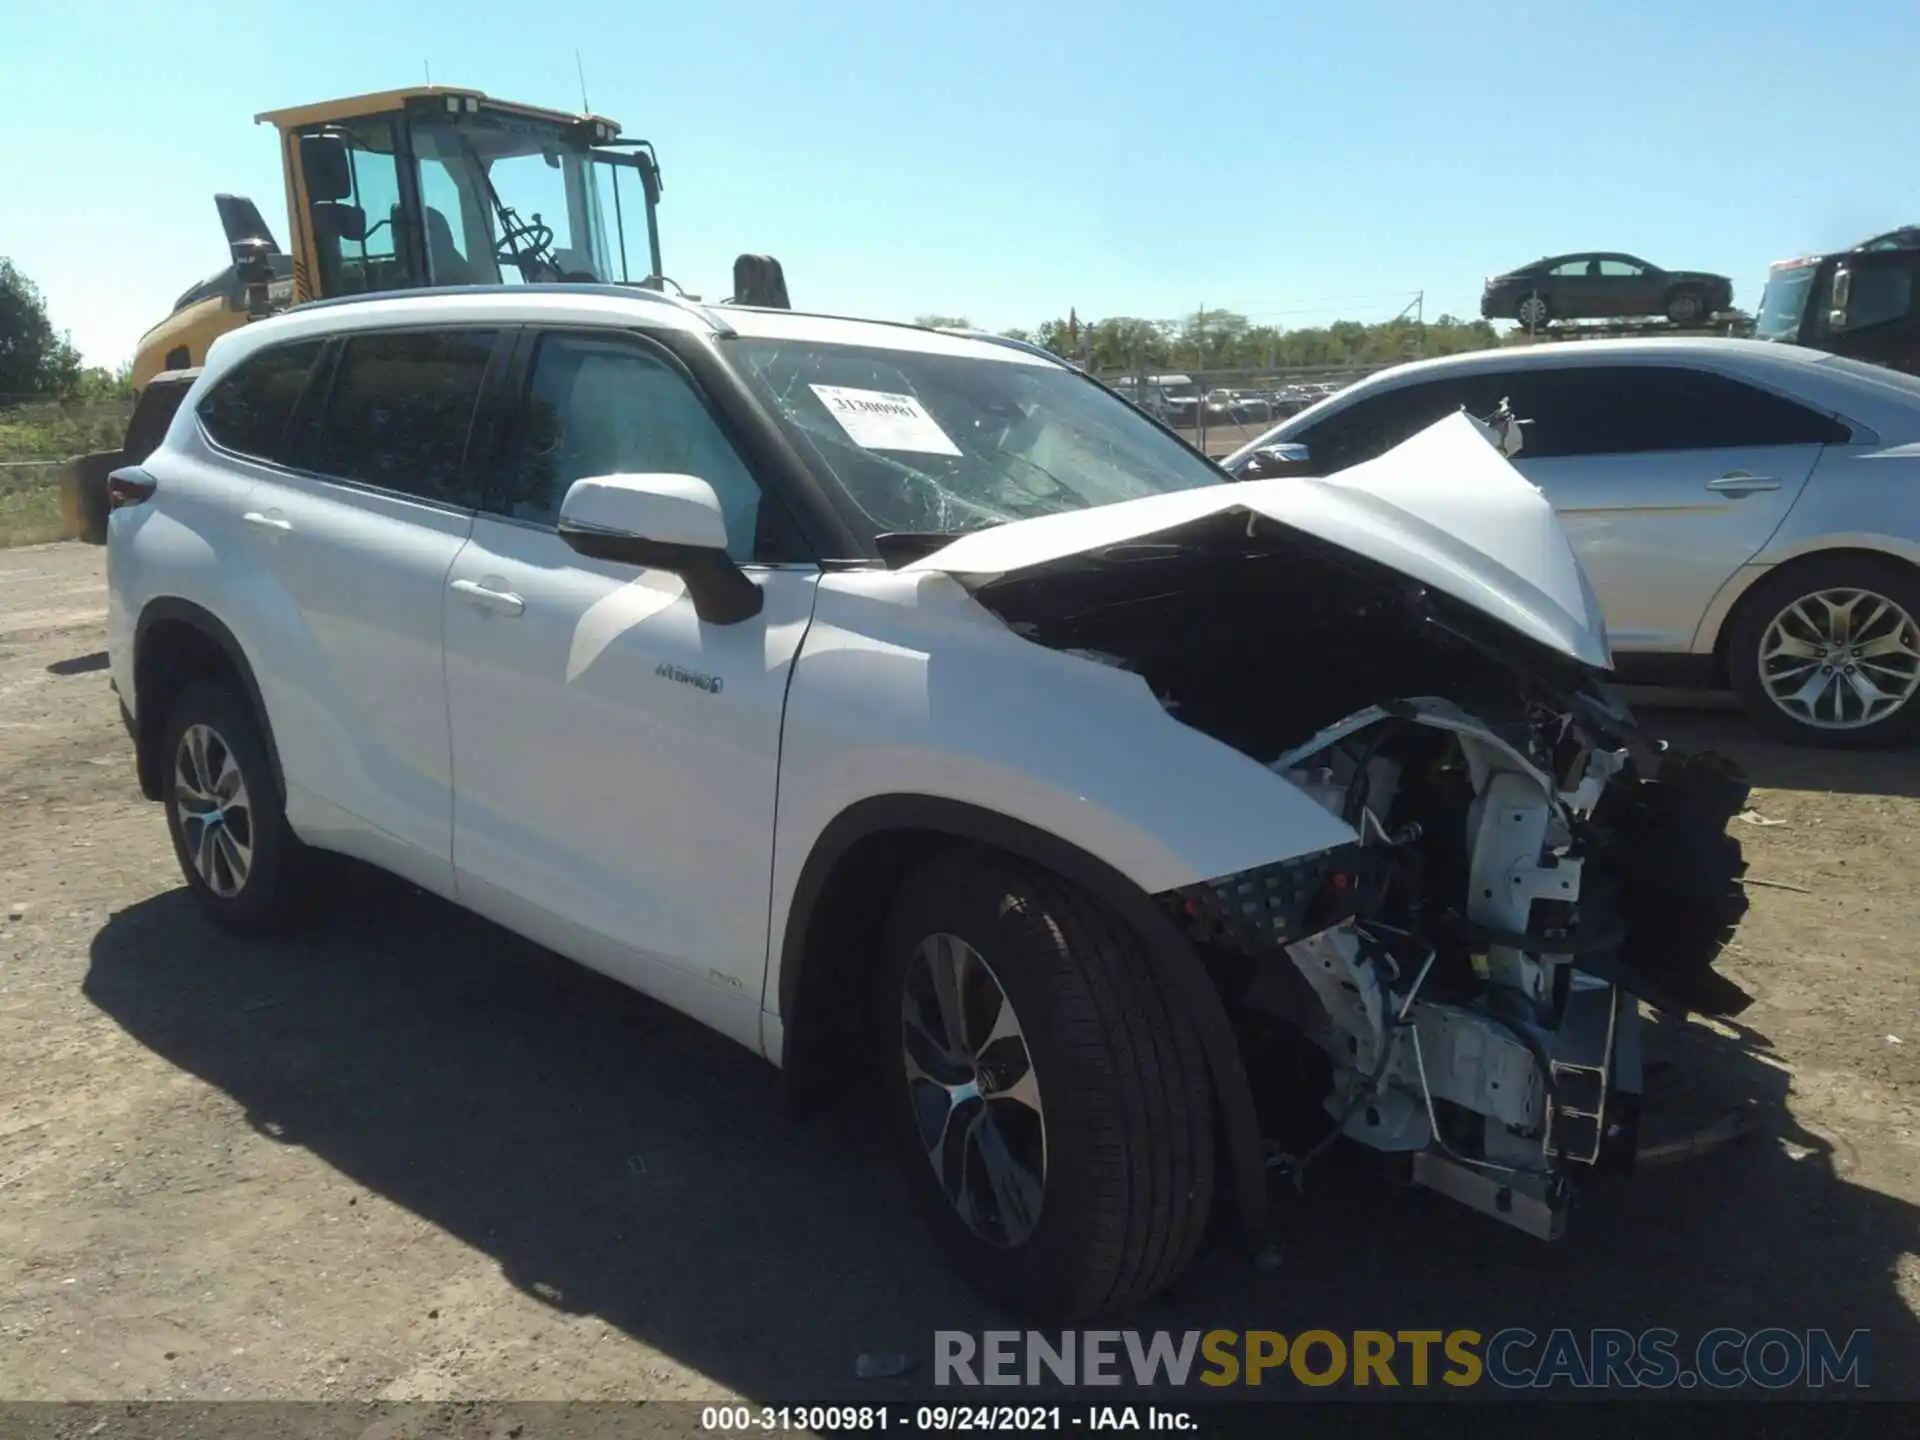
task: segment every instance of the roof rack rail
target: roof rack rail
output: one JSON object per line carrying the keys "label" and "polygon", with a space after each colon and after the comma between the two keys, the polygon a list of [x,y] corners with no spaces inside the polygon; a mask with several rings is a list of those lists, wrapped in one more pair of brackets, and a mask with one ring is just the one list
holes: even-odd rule
{"label": "roof rack rail", "polygon": [[290,308],[287,314],[350,305],[446,296],[488,296],[542,294],[567,294],[622,298],[639,298],[673,307],[702,318],[719,333],[732,334],[731,328],[705,304],[648,287],[638,282],[543,282],[531,284],[487,284],[396,289],[312,300]]}

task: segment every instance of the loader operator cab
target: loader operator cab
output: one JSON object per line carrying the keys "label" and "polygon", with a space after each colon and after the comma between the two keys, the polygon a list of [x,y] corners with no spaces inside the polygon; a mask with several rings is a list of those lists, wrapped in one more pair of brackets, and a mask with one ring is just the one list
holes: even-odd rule
{"label": "loader operator cab", "polygon": [[284,253],[253,200],[233,195],[215,196],[232,264],[181,295],[168,316],[141,337],[130,379],[136,393],[157,373],[203,365],[213,340],[253,318],[308,301],[406,288],[573,280],[663,286],[656,209],[661,187],[656,157],[648,142],[623,140],[616,122],[491,99],[479,91],[429,86],[357,96],[260,114],[256,121],[274,125],[281,148],[290,236]]}
{"label": "loader operator cab", "polygon": [[[289,211],[296,223],[293,301],[423,287],[558,282],[659,283],[658,169],[649,145],[620,142],[618,125],[597,117],[573,117],[490,100],[474,92],[408,92],[366,114],[341,113],[346,102],[261,116],[280,127],[286,149]],[[300,263],[302,247],[311,256],[311,269]]]}

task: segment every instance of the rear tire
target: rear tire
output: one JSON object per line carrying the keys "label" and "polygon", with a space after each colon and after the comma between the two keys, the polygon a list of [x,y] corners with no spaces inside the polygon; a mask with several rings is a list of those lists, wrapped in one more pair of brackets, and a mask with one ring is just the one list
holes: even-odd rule
{"label": "rear tire", "polygon": [[1686,326],[1698,324],[1706,318],[1706,305],[1703,297],[1697,290],[1681,288],[1668,297],[1666,311],[1667,319],[1676,326]]}
{"label": "rear tire", "polygon": [[304,916],[314,858],[289,827],[264,739],[248,703],[231,688],[211,681],[190,685],[175,701],[161,737],[162,800],[175,852],[190,891],[205,914],[225,928],[256,934],[281,928]]}
{"label": "rear tire", "polygon": [[[1836,555],[1794,564],[1760,582],[1744,597],[1727,635],[1728,675],[1749,716],[1761,730],[1790,743],[1836,749],[1873,749],[1904,744],[1920,734],[1920,656],[1920,575],[1898,562],[1868,556]],[[1898,704],[1871,703],[1859,692],[1865,687],[1898,699]],[[1847,621],[1844,636],[1836,631],[1835,616],[1844,610]],[[1818,679],[1826,682],[1816,692],[1806,689]]]}
{"label": "rear tire", "polygon": [[[1165,1288],[1185,1269],[1203,1239],[1214,1194],[1214,1130],[1207,1064],[1193,1027],[1170,1003],[1138,938],[1100,903],[1056,878],[986,852],[964,851],[936,860],[901,886],[886,927],[878,989],[883,1099],[909,1183],[934,1234],[956,1269],[988,1295],[1025,1316],[1074,1317],[1128,1310]],[[941,1011],[935,978],[945,973],[964,1002]]]}

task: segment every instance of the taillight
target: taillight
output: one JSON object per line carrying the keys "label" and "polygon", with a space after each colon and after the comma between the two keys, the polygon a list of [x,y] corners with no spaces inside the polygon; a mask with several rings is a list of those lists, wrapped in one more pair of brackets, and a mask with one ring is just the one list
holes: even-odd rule
{"label": "taillight", "polygon": [[155,493],[157,482],[149,473],[138,467],[127,467],[110,473],[107,482],[107,497],[110,510],[143,503]]}

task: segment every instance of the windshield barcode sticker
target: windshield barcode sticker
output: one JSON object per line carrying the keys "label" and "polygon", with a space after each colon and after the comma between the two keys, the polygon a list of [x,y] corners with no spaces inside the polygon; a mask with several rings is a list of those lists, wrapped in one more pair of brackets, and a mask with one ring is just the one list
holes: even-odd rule
{"label": "windshield barcode sticker", "polygon": [[962,453],[919,401],[913,396],[862,389],[815,384],[809,386],[853,442],[867,449],[958,456]]}

